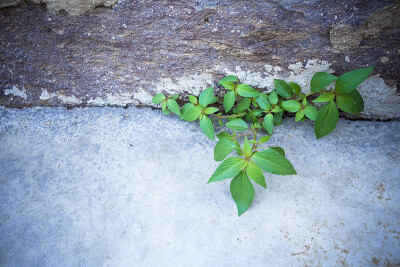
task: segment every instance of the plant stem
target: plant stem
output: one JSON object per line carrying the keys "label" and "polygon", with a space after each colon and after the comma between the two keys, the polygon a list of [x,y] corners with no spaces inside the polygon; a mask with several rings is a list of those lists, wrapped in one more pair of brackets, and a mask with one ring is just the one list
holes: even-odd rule
{"label": "plant stem", "polygon": [[242,115],[237,114],[235,115],[223,116],[216,114],[208,114],[214,116],[220,119],[220,118],[224,118],[237,117]]}

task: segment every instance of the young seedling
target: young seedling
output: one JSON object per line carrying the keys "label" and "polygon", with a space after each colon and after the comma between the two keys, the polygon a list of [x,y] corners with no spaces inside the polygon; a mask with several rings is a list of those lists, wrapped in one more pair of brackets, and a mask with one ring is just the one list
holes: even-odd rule
{"label": "young seedling", "polygon": [[[215,140],[214,121],[218,121],[219,125],[228,127],[232,132],[221,132],[217,134],[218,141],[214,149],[214,161],[222,161],[208,181],[210,183],[232,178],[230,185],[230,192],[236,204],[239,217],[251,206],[254,198],[253,182],[267,189],[264,172],[280,175],[293,175],[297,174],[293,166],[286,157],[284,150],[280,147],[260,147],[261,144],[268,142],[276,126],[282,125],[282,118],[285,113],[294,113],[296,122],[308,119],[314,121],[314,130],[317,139],[324,137],[334,130],[339,118],[338,107],[341,111],[357,115],[364,109],[364,103],[361,95],[356,89],[369,75],[374,67],[369,67],[348,72],[338,77],[329,73],[319,72],[314,75],[311,80],[311,93],[304,95],[299,85],[293,82],[288,83],[279,79],[274,79],[275,89],[268,93],[262,93],[248,85],[241,83],[237,77],[230,75],[221,79],[218,84],[227,90],[223,98],[224,113],[220,112],[219,108],[211,106],[220,100],[214,95],[214,88],[210,87],[204,90],[198,98],[192,94],[188,96],[189,101],[181,109],[176,101],[179,95],[172,95],[166,96],[160,92],[151,99],[154,104],[161,104],[164,115],[174,112],[180,119],[188,121],[198,121],[203,132],[209,139]],[[325,103],[319,110],[312,104],[317,102]],[[264,131],[269,135],[259,136],[258,131]],[[237,156],[228,157],[233,151]],[[311,102],[307,99],[311,96],[315,99]]]}

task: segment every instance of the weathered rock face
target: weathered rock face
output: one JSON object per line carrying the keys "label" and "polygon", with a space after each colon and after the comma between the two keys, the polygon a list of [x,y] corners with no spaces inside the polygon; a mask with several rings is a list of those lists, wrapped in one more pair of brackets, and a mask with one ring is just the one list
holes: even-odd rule
{"label": "weathered rock face", "polygon": [[[226,74],[235,74],[244,82],[256,87],[267,90],[273,89],[273,78],[281,78],[299,83],[307,92],[311,76],[319,70],[341,74],[352,69],[370,66],[375,66],[372,76],[361,86],[360,91],[367,103],[363,118],[400,118],[400,98],[396,88],[400,88],[400,79],[398,73],[400,66],[400,1],[301,1],[294,0],[272,1],[195,0],[177,1],[122,1],[80,0],[75,1],[35,0],[35,2],[46,3],[47,7],[27,3],[0,9],[0,104],[7,107],[50,106],[149,105],[153,94],[161,91],[171,93],[198,94]],[[112,5],[113,8],[99,7],[82,14],[98,5]],[[60,9],[67,12],[52,13]]]}
{"label": "weathered rock face", "polygon": [[[37,4],[46,4],[47,8],[50,12],[57,12],[63,10],[67,12],[71,15],[74,16],[82,14],[88,11],[93,9],[98,6],[112,6],[116,4],[117,0],[67,0],[69,1],[61,0],[27,0],[27,2],[31,2]],[[21,0],[0,0],[0,8],[5,7],[11,6],[15,6],[25,1]]]}

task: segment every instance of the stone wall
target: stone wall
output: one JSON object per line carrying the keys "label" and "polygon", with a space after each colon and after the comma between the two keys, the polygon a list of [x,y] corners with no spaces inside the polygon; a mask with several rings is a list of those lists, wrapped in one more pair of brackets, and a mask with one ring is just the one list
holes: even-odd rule
{"label": "stone wall", "polygon": [[198,93],[228,74],[235,74],[244,82],[258,88],[268,90],[273,89],[273,78],[281,78],[299,83],[307,93],[311,76],[318,71],[326,71],[339,75],[349,70],[370,66],[376,67],[370,77],[361,86],[360,91],[366,102],[362,118],[385,119],[400,118],[400,78],[398,74],[400,67],[400,1],[316,1],[283,0],[279,1],[191,0],[175,1],[77,0],[72,1],[50,0],[32,0],[28,2],[13,0],[0,0],[0,49],[0,106],[12,107],[45,106],[113,106],[150,105],[151,97],[158,92],[179,93],[183,96]]}

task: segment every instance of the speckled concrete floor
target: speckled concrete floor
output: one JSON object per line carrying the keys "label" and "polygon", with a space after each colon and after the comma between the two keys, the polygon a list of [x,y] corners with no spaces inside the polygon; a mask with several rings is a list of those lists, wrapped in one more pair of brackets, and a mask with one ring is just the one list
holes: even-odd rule
{"label": "speckled concrete floor", "polygon": [[229,191],[229,181],[205,184],[218,165],[213,159],[213,142],[206,139],[196,124],[179,121],[174,117],[164,117],[159,111],[147,109],[92,108],[67,110],[59,108],[14,110],[0,109],[0,266],[252,266],[317,266],[352,265],[356,266],[400,264],[400,243],[399,239],[400,211],[400,122],[377,122],[340,120],[337,130],[327,137],[320,140],[315,139],[311,122],[294,123],[292,118],[285,119],[269,143],[284,147],[288,157],[298,172],[297,176],[279,176],[267,174],[267,190],[257,186],[255,199],[251,208],[239,218]]}

